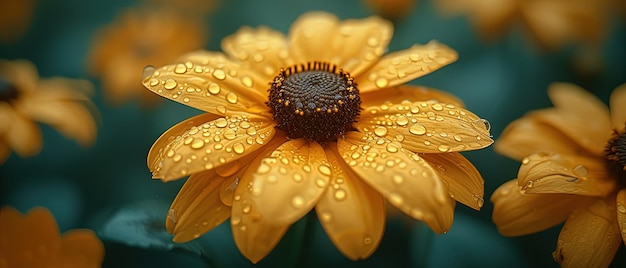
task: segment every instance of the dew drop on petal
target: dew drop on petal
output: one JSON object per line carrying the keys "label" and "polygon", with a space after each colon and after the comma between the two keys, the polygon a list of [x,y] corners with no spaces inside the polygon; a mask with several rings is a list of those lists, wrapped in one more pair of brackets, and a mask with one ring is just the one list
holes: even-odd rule
{"label": "dew drop on petal", "polygon": [[291,203],[293,207],[297,209],[303,207],[305,205],[306,201],[303,196],[297,195],[293,197]]}
{"label": "dew drop on petal", "polygon": [[233,145],[233,151],[238,154],[243,154],[245,152],[245,148],[243,144],[241,143],[237,143]]}
{"label": "dew drop on petal", "polygon": [[324,175],[329,176],[331,175],[331,171],[329,167],[326,165],[322,165],[318,167],[319,172]]}
{"label": "dew drop on petal", "polygon": [[164,88],[169,90],[173,89],[177,86],[177,82],[175,80],[170,78],[165,81]]}
{"label": "dew drop on petal", "polygon": [[381,137],[387,134],[387,128],[383,126],[378,126],[374,131],[374,132],[377,136],[381,136]]}
{"label": "dew drop on petal", "polygon": [[325,211],[321,213],[320,214],[320,220],[323,222],[328,223],[332,221],[332,215],[329,211]]}
{"label": "dew drop on petal", "polygon": [[403,199],[401,195],[397,193],[390,193],[388,198],[391,203],[396,206],[403,204]]}
{"label": "dew drop on petal", "polygon": [[416,125],[412,125],[409,129],[409,132],[416,135],[424,135],[426,132],[426,127],[421,124],[414,124]]}
{"label": "dew drop on petal", "polygon": [[226,78],[226,76],[225,72],[221,69],[217,69],[213,71],[213,76],[217,79],[222,80]]}
{"label": "dew drop on petal", "polygon": [[175,73],[178,74],[184,74],[187,70],[187,66],[186,68],[185,64],[180,63],[178,64],[177,64],[174,70]]}
{"label": "dew drop on petal", "polygon": [[365,238],[364,236],[363,243],[365,245],[370,245],[372,242],[372,238],[368,236],[366,236]]}
{"label": "dew drop on petal", "polygon": [[447,152],[449,150],[450,146],[446,145],[439,145],[438,148],[439,151],[442,152]]}
{"label": "dew drop on petal", "polygon": [[195,149],[199,149],[204,147],[205,143],[202,139],[196,138],[195,138],[191,144],[191,148]]}
{"label": "dew drop on petal", "polygon": [[379,88],[383,88],[387,86],[388,84],[388,80],[386,78],[382,77],[375,79],[375,85]]}
{"label": "dew drop on petal", "polygon": [[347,193],[342,189],[337,189],[334,194],[334,198],[338,201],[342,201],[346,199]]}
{"label": "dew drop on petal", "polygon": [[582,165],[578,165],[572,169],[573,174],[579,177],[587,177],[588,175],[588,170]]}
{"label": "dew drop on petal", "polygon": [[144,67],[142,73],[142,79],[144,79],[148,77],[153,75],[155,73],[156,69],[155,67],[151,65],[148,65]]}
{"label": "dew drop on petal", "polygon": [[238,102],[238,98],[237,94],[233,92],[229,92],[226,97],[226,99],[229,103],[234,104],[236,104]]}

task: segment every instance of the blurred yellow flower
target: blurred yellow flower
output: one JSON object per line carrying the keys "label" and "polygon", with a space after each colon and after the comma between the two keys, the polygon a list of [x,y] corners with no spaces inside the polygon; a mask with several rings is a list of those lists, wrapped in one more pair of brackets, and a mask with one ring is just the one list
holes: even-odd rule
{"label": "blurred yellow flower", "polygon": [[174,60],[180,55],[189,51],[201,48],[205,45],[207,34],[202,22],[175,12],[171,12],[164,9],[128,9],[116,21],[98,33],[93,43],[88,60],[91,73],[100,78],[105,95],[113,104],[119,104],[132,98],[137,98],[144,104],[148,106],[156,104],[161,99],[157,96],[146,91],[137,81],[141,81],[141,69],[147,65],[164,65]]}
{"label": "blurred yellow flower", "polygon": [[40,79],[35,66],[30,62],[23,60],[8,61],[0,59],[0,164],[6,160],[12,149],[21,157],[26,157],[38,154],[42,146],[42,138],[37,123],[44,123],[54,128],[66,137],[74,139],[84,146],[90,145],[95,141],[97,128],[92,113],[97,111],[87,94],[91,92],[93,87],[91,83],[85,80],[68,79],[57,77],[46,79]]}
{"label": "blurred yellow flower", "polygon": [[50,211],[42,207],[36,207],[32,209],[25,215],[10,206],[3,206],[0,210],[0,267],[40,268],[49,267],[81,268],[100,267],[104,257],[104,246],[92,230],[78,229],[70,230],[61,235],[56,222]]}
{"label": "blurred yellow flower", "polygon": [[506,236],[516,236],[534,233],[565,222],[558,239],[556,251],[552,254],[556,261],[566,267],[608,267],[622,241],[626,241],[626,133],[626,83],[613,90],[610,101],[610,110],[599,100],[583,89],[571,84],[555,83],[547,91],[555,107],[531,112],[507,126],[495,145],[495,151],[522,162],[517,179],[508,182],[498,188],[490,198],[494,205],[493,220],[502,234]]}
{"label": "blurred yellow flower", "polygon": [[471,23],[475,26],[481,35],[486,38],[492,40],[500,37],[509,29],[519,25],[523,27],[533,40],[542,47],[548,49],[557,49],[571,42],[578,42],[597,46],[606,36],[610,13],[609,0],[436,0],[437,7],[444,13],[451,14],[467,14]]}
{"label": "blurred yellow flower", "polygon": [[349,259],[368,258],[380,243],[385,223],[384,199],[415,219],[422,220],[436,233],[447,232],[452,223],[455,200],[479,210],[483,202],[483,180],[475,167],[458,152],[483,148],[492,143],[486,122],[464,108],[455,97],[439,91],[402,84],[429,73],[456,60],[457,52],[435,41],[385,55],[393,29],[390,23],[377,17],[339,21],[334,15],[318,12],[302,15],[290,29],[289,36],[265,27],[252,28],[244,27],[221,42],[224,52],[198,51],[179,58],[178,62],[156,69],[147,67],[143,84],[156,94],[207,112],[186,120],[166,131],[154,144],[148,156],[148,164],[155,178],[169,181],[191,175],[172,204],[166,223],[168,231],[175,234],[174,241],[183,242],[196,238],[229,218],[237,247],[247,258],[256,263],[269,253],[292,224],[305,215],[314,207],[327,234],[338,249]]}
{"label": "blurred yellow flower", "polygon": [[0,3],[0,42],[5,43],[11,42],[16,40],[24,35],[32,22],[37,0],[23,0],[19,1],[3,0]]}
{"label": "blurred yellow flower", "polygon": [[363,0],[364,5],[376,14],[380,15],[391,20],[398,20],[403,18],[410,14],[414,9],[417,3],[417,0]]}

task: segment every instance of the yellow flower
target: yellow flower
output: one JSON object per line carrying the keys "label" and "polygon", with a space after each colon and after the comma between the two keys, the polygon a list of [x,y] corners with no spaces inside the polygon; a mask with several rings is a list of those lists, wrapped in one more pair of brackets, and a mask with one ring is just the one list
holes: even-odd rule
{"label": "yellow flower", "polygon": [[156,104],[161,98],[148,92],[137,82],[141,79],[141,72],[136,71],[149,64],[158,65],[164,65],[174,60],[183,53],[204,47],[206,40],[206,31],[198,20],[184,17],[180,14],[162,9],[128,9],[116,21],[98,33],[93,43],[88,60],[89,67],[92,74],[101,78],[102,85],[108,100],[115,104],[119,104],[132,98],[137,98],[144,104],[148,106]]}
{"label": "yellow flower", "polygon": [[610,101],[610,112],[603,103],[583,89],[571,84],[557,83],[550,86],[548,93],[555,107],[531,112],[510,124],[495,144],[495,151],[522,162],[517,179],[508,182],[498,188],[490,199],[494,204],[493,220],[502,234],[508,236],[516,236],[535,233],[566,221],[558,239],[557,247],[553,255],[556,261],[564,266],[589,267],[608,267],[622,240],[626,241],[626,134],[626,83],[613,91]]}
{"label": "yellow flower", "polygon": [[468,0],[438,0],[436,3],[441,11],[448,14],[467,14],[471,23],[475,26],[481,35],[488,39],[494,39],[499,37],[515,24],[520,24],[537,43],[544,48],[553,49],[559,48],[573,41],[596,45],[604,39],[609,21],[609,0]]}
{"label": "yellow flower", "polygon": [[385,222],[383,198],[415,219],[422,220],[438,233],[446,232],[452,224],[455,199],[478,210],[482,204],[483,181],[476,168],[458,152],[486,147],[492,143],[485,121],[465,109],[455,97],[435,90],[399,85],[431,72],[457,59],[456,51],[435,42],[384,55],[393,30],[390,23],[377,17],[340,21],[329,13],[313,12],[301,16],[292,26],[288,37],[267,27],[251,28],[245,27],[222,41],[224,52],[198,51],[182,57],[178,62],[158,69],[147,68],[144,85],[156,94],[207,112],[186,120],[166,131],[154,144],[148,156],[148,164],[155,178],[169,181],[191,175],[172,204],[166,223],[168,231],[175,234],[174,241],[183,242],[196,238],[230,217],[235,242],[242,253],[254,263],[269,253],[290,226],[314,207],[327,234],[340,251],[350,259],[366,258],[374,252],[381,239]]}
{"label": "yellow flower", "polygon": [[75,80],[56,77],[47,79],[39,79],[36,67],[30,62],[22,60],[10,61],[0,60],[0,164],[6,160],[12,149],[23,158],[37,154],[42,148],[42,137],[36,122],[48,124],[67,137],[75,139],[82,145],[86,146],[92,144],[95,140],[97,128],[93,118],[92,111],[96,112],[95,107],[86,94],[92,90],[92,84],[85,80]]}
{"label": "yellow flower", "polygon": [[53,267],[79,268],[100,267],[104,256],[104,246],[92,230],[78,229],[70,230],[61,235],[56,222],[50,211],[42,207],[36,207],[32,209],[24,216],[14,208],[4,205],[0,210],[0,267],[42,268]]}

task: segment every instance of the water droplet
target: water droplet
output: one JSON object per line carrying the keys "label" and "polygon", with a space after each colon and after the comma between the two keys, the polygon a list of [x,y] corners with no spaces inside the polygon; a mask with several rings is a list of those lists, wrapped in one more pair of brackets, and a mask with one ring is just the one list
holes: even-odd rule
{"label": "water droplet", "polygon": [[173,159],[174,162],[178,162],[182,159],[182,155],[178,154],[174,156]]}
{"label": "water droplet", "polygon": [[449,150],[450,146],[446,145],[439,145],[438,148],[439,151],[442,152],[447,152]]}
{"label": "water droplet", "polygon": [[320,220],[326,223],[327,223],[333,220],[331,219],[333,218],[331,212],[327,211],[323,211],[325,212],[320,213]]}
{"label": "water droplet", "polygon": [[307,164],[306,164],[302,166],[302,168],[305,172],[310,173],[311,171],[311,166]]}
{"label": "water droplet", "polygon": [[574,175],[578,176],[579,177],[587,177],[588,175],[589,174],[587,169],[582,165],[576,165],[578,166],[574,167],[572,171]]}
{"label": "water droplet", "polygon": [[368,37],[367,43],[369,46],[374,47],[378,45],[379,43],[379,39],[375,37],[370,37],[369,39]]}
{"label": "water droplet", "polygon": [[620,213],[626,213],[626,207],[620,202],[618,202],[617,205],[617,211]]}
{"label": "water droplet", "polygon": [[416,135],[422,135],[426,133],[426,127],[421,124],[414,124],[409,128],[409,132]]}
{"label": "water droplet", "polygon": [[395,153],[398,152],[399,148],[395,143],[389,143],[388,145],[387,143],[386,150],[391,153]]}
{"label": "water droplet", "polygon": [[142,79],[146,79],[147,77],[151,76],[155,73],[156,69],[155,67],[151,65],[146,65],[148,66],[145,66],[142,72]]}
{"label": "water droplet", "polygon": [[221,69],[217,69],[213,71],[213,76],[217,79],[222,80],[226,78],[226,76],[225,72]]}
{"label": "water droplet", "polygon": [[462,141],[462,137],[458,135],[455,135],[453,136],[454,140],[459,142]]}
{"label": "water droplet", "polygon": [[229,140],[233,140],[233,139],[237,138],[237,134],[233,129],[229,129],[225,131],[224,131],[223,135],[225,139]]}
{"label": "water droplet", "polygon": [[404,116],[400,116],[396,119],[396,123],[401,126],[407,125],[409,122],[408,118]]}
{"label": "water droplet", "polygon": [[342,189],[337,189],[334,194],[334,198],[338,201],[342,201],[346,199],[347,195],[346,191]]}
{"label": "water droplet", "polygon": [[324,175],[329,176],[331,175],[331,171],[329,167],[326,165],[322,165],[318,167],[319,172]]}
{"label": "water droplet", "polygon": [[372,240],[371,237],[367,236],[363,239],[363,243],[366,245],[368,245],[372,244]]}
{"label": "water droplet", "polygon": [[219,118],[215,120],[215,126],[220,127],[218,128],[223,128],[227,126],[228,124],[227,120],[224,118]]}
{"label": "water droplet", "polygon": [[402,204],[403,202],[403,198],[400,194],[396,193],[390,193],[388,198],[391,203],[395,206],[398,206]]}
{"label": "water droplet", "polygon": [[374,132],[377,136],[381,136],[381,137],[387,134],[387,128],[382,126],[378,126],[374,131]]}
{"label": "water droplet", "polygon": [[245,152],[245,148],[243,144],[239,142],[233,145],[233,151],[238,154],[243,154]]}
{"label": "water droplet", "polygon": [[184,64],[180,63],[178,64],[177,64],[174,70],[175,73],[179,74],[183,74],[187,71],[187,67]]}
{"label": "water droplet", "polygon": [[438,111],[439,111],[443,110],[443,106],[441,104],[437,103],[436,103],[431,106],[433,110]]}
{"label": "water droplet", "polygon": [[292,206],[297,209],[302,207],[305,205],[306,201],[303,196],[297,195],[293,197],[291,201]]}
{"label": "water droplet", "polygon": [[524,165],[529,163],[530,161],[531,160],[527,157],[524,157],[522,160],[522,164],[524,164]]}
{"label": "water droplet", "polygon": [[326,181],[322,179],[317,179],[315,182],[318,187],[322,188],[326,186]]}
{"label": "water droplet", "polygon": [[214,95],[219,94],[219,93],[221,90],[220,86],[217,84],[213,83],[209,85],[208,89],[209,93],[213,94]]}
{"label": "water droplet", "polygon": [[375,79],[375,85],[379,88],[383,88],[387,86],[388,84],[388,80],[386,78],[382,77]]}
{"label": "water droplet", "polygon": [[238,102],[238,98],[237,94],[233,92],[229,92],[226,97],[226,99],[229,103],[234,104],[236,104]]}
{"label": "water droplet", "polygon": [[169,78],[171,79],[167,79],[164,84],[164,88],[169,90],[173,89],[177,86],[177,82],[173,79]]}
{"label": "water droplet", "polygon": [[396,184],[399,185],[403,183],[403,177],[400,175],[395,175],[392,177],[392,181]]}
{"label": "water droplet", "polygon": [[195,138],[191,144],[191,148],[195,149],[199,149],[203,147],[204,147],[205,143],[202,139],[196,138]]}
{"label": "water droplet", "polygon": [[252,87],[253,85],[253,80],[248,76],[244,76],[241,80],[242,84],[247,87]]}
{"label": "water droplet", "polygon": [[242,212],[245,214],[246,214],[250,213],[251,209],[251,205],[247,204],[242,208]]}

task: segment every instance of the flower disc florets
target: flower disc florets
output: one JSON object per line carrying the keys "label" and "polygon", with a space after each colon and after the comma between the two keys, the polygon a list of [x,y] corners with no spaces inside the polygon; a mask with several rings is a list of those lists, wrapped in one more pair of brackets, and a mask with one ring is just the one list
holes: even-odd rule
{"label": "flower disc florets", "polygon": [[277,128],[284,130],[290,138],[306,138],[320,142],[331,141],[351,128],[351,125],[359,114],[361,101],[358,88],[352,77],[346,72],[334,65],[320,62],[311,62],[282,69],[272,82],[267,105],[272,109],[274,120],[278,123]]}

